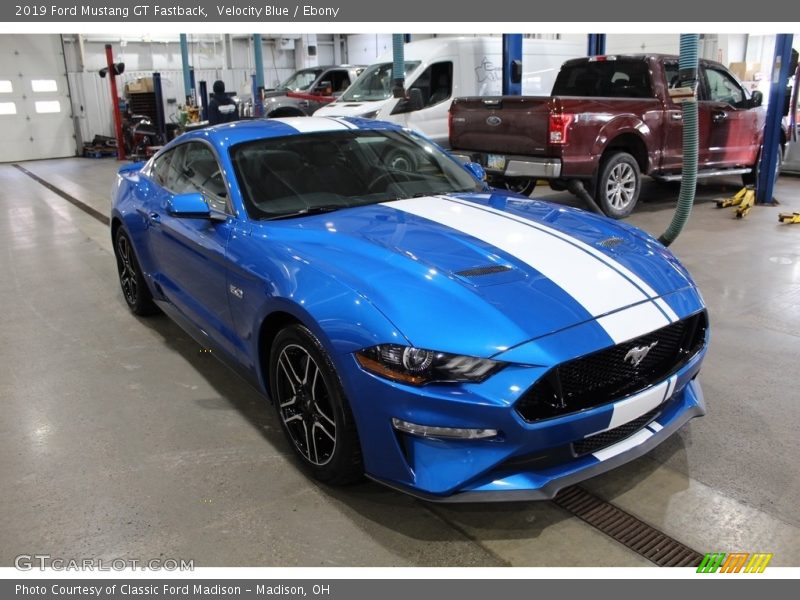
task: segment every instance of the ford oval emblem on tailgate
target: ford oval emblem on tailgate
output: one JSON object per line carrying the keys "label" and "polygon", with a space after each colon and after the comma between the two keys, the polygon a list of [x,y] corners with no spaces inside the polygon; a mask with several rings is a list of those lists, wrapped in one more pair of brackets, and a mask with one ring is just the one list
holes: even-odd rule
{"label": "ford oval emblem on tailgate", "polygon": [[501,124],[502,120],[499,116],[495,115],[491,115],[486,119],[486,123],[491,126],[497,126]]}

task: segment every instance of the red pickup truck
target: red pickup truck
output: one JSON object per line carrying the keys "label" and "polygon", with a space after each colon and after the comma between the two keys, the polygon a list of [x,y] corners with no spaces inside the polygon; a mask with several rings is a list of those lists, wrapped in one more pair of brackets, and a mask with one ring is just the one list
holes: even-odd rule
{"label": "red pickup truck", "polygon": [[[456,98],[450,110],[450,144],[454,155],[482,164],[492,182],[529,194],[538,179],[548,179],[553,190],[574,189],[573,181],[579,180],[606,214],[619,219],[630,214],[638,200],[642,173],[666,181],[679,179],[682,167],[682,114],[680,104],[673,101],[668,91],[678,83],[678,57],[665,55],[623,55],[581,58],[567,61],[562,66],[550,97],[509,96]],[[699,138],[699,177],[740,174],[747,184],[753,182],[762,142],[765,116],[761,92],[750,93],[722,64],[701,59],[698,76]]]}

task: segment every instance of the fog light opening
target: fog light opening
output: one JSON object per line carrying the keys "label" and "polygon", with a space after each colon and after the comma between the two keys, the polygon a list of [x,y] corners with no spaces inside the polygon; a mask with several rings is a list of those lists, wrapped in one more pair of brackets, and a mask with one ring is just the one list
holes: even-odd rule
{"label": "fog light opening", "polygon": [[494,438],[498,436],[498,430],[494,429],[478,429],[446,427],[420,425],[396,418],[392,418],[393,427],[399,431],[412,435],[420,437],[451,439],[465,439],[469,440]]}

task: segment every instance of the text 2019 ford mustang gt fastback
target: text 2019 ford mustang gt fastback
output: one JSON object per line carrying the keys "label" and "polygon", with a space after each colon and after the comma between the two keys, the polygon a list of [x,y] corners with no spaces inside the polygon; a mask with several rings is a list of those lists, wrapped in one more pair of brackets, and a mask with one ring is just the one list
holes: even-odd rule
{"label": "text 2019 ford mustang gt fastback", "polygon": [[423,137],[389,124],[355,119],[297,118],[241,122],[188,133],[170,143],[147,163],[122,167],[116,180],[111,227],[123,296],[133,312],[142,316],[159,308],[252,381],[273,401],[283,430],[300,461],[318,480],[337,485],[365,475],[406,492],[438,501],[551,498],[559,489],[641,456],[705,410],[698,375],[708,339],[706,310],[691,277],[670,252],[649,235],[633,227],[580,211],[493,190],[481,183],[479,166],[461,164]]}

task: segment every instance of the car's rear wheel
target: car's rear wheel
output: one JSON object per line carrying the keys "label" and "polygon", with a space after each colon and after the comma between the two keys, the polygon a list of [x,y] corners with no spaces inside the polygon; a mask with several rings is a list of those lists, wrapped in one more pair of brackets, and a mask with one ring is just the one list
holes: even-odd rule
{"label": "car's rear wheel", "polygon": [[603,160],[597,179],[595,197],[597,202],[602,210],[607,216],[618,219],[628,216],[633,210],[638,200],[641,187],[641,175],[638,163],[634,157],[625,152],[615,152]]}
{"label": "car's rear wheel", "polygon": [[283,430],[296,454],[315,478],[327,484],[341,485],[357,481],[363,474],[361,451],[353,416],[333,364],[322,345],[310,330],[299,324],[292,324],[279,332],[271,346],[269,371],[271,396]]}
{"label": "car's rear wheel", "polygon": [[159,312],[145,281],[130,239],[126,232],[120,227],[115,235],[114,248],[118,271],[118,275],[124,298],[130,310],[135,314],[141,316],[151,315]]}

